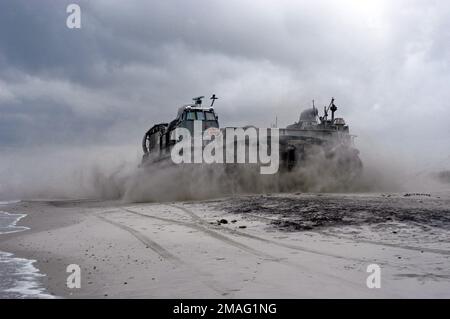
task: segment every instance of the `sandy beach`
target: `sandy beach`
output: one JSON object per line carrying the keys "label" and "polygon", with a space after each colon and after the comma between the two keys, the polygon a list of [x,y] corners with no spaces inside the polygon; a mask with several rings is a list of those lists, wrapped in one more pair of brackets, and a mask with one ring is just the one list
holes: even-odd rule
{"label": "sandy beach", "polygon": [[[50,295],[65,298],[359,298],[396,298],[403,297],[450,298],[450,199],[436,194],[298,194],[243,196],[206,201],[159,203],[125,203],[117,201],[70,200],[41,201],[24,201],[2,206],[3,211],[28,215],[17,223],[30,229],[19,232],[0,235],[0,251],[12,253],[18,257],[37,260],[34,264],[44,276],[40,280]],[[66,284],[67,277],[66,266],[77,263],[81,269],[81,288],[69,289]],[[366,284],[369,264],[378,264],[381,269],[381,288],[369,289]]]}

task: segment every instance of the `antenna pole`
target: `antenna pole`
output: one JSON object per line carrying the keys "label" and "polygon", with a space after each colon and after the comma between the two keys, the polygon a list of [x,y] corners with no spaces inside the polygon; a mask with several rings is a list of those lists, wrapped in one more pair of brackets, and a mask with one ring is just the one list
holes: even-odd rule
{"label": "antenna pole", "polygon": [[217,100],[218,99],[215,94],[213,94],[210,99],[212,100],[210,107],[211,105],[211,108],[214,104],[215,100]]}
{"label": "antenna pole", "polygon": [[334,114],[337,110],[337,108],[334,103],[334,98],[332,98],[331,103],[330,102],[331,107],[329,107],[332,113],[332,124],[334,121]]}

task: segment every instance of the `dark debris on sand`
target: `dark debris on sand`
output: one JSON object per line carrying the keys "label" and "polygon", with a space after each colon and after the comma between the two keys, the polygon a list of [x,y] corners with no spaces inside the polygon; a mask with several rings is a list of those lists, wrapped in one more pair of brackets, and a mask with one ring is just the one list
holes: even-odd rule
{"label": "dark debris on sand", "polygon": [[367,225],[398,222],[405,223],[413,223],[417,225],[436,227],[450,230],[450,201],[431,198],[426,201],[418,201],[408,197],[387,197],[339,196],[318,194],[314,195],[294,197],[280,196],[249,196],[236,198],[231,201],[222,202],[219,207],[230,213],[246,214],[269,218],[271,224],[278,228],[289,231],[304,231],[328,227],[358,225]]}

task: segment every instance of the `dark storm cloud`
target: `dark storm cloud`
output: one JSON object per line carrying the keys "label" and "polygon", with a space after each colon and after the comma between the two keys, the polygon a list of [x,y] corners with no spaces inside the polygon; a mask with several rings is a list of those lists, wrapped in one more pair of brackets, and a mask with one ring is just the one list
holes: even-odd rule
{"label": "dark storm cloud", "polygon": [[[355,133],[374,141],[389,132],[390,139],[381,138],[382,142],[415,150],[424,145],[443,148],[450,138],[450,132],[446,120],[450,115],[449,106],[450,94],[446,86],[450,79],[449,66],[449,4],[444,1],[259,1],[32,1],[18,1],[2,1],[0,5],[0,134],[0,145],[25,145],[36,143],[137,143],[141,133],[153,122],[171,120],[178,105],[187,102],[194,95],[216,93],[221,98],[217,106],[222,124],[233,125],[247,124],[268,125],[278,116],[279,123],[285,125],[295,120],[301,108],[308,106],[314,97],[320,106],[326,104],[331,96],[336,96],[341,114],[346,117]],[[80,4],[82,11],[82,30],[66,29],[66,5],[71,2]]]}

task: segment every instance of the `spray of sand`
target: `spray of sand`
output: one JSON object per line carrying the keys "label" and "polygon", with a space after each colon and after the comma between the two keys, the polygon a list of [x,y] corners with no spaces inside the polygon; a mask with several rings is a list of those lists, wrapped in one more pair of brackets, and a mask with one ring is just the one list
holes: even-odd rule
{"label": "spray of sand", "polygon": [[128,202],[145,202],[191,200],[214,198],[238,194],[293,192],[394,192],[433,190],[437,185],[426,175],[415,175],[413,169],[407,168],[400,159],[397,164],[392,159],[380,157],[378,151],[374,152],[375,156],[367,152],[362,158],[364,165],[362,173],[357,176],[351,176],[336,174],[336,168],[321,156],[314,157],[306,163],[289,172],[284,172],[274,175],[260,175],[258,167],[251,165],[236,165],[227,167],[217,164],[212,165],[190,164],[178,166],[168,163],[153,164],[147,167],[139,167],[140,155],[134,147],[115,147],[100,149],[42,150],[16,153],[0,157],[0,199],[53,199],[57,198],[78,199],[82,198],[122,200]]}

